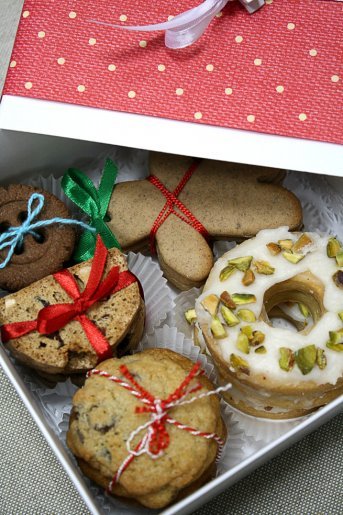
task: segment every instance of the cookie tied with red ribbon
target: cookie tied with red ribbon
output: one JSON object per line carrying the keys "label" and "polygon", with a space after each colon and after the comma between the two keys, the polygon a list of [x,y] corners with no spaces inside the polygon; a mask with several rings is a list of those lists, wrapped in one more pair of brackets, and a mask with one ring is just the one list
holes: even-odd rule
{"label": "cookie tied with red ribbon", "polygon": [[16,359],[50,377],[58,375],[81,374],[94,367],[102,360],[127,352],[138,344],[144,328],[144,304],[137,279],[128,269],[125,257],[118,249],[107,250],[100,237],[98,237],[93,259],[46,277],[18,292],[1,299],[0,306],[1,339]]}
{"label": "cookie tied with red ribbon", "polygon": [[191,492],[213,477],[216,461],[224,445],[227,431],[221,415],[218,393],[230,385],[215,390],[213,385],[204,374],[199,365],[168,349],[149,349],[136,354],[118,359],[107,360],[90,372],[84,386],[74,396],[67,441],[68,446],[76,457],[83,472],[113,495],[134,499],[150,509],[161,509],[182,496]]}

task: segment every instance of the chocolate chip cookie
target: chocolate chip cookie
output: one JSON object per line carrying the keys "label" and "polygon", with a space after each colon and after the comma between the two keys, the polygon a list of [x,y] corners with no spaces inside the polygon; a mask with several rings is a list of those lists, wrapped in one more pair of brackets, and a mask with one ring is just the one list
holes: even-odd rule
{"label": "chocolate chip cookie", "polygon": [[[134,458],[119,476],[118,471],[128,455],[127,443],[133,431],[150,420],[151,414],[148,409],[144,411],[146,404],[121,385],[105,377],[96,374],[94,370],[83,386],[74,396],[67,441],[68,445],[76,457],[83,472],[94,481],[110,491],[114,495],[137,500],[146,507],[155,509],[164,507],[182,495],[190,493],[210,478],[213,471],[218,450],[217,442],[189,432],[170,423],[165,423],[168,444],[156,459],[145,453]],[[194,365],[190,360],[172,351],[165,349],[149,349],[142,352],[119,359],[112,359],[102,362],[96,369],[127,382],[128,378],[124,371],[123,364],[136,384],[135,389],[142,387],[156,399],[165,399],[182,385]],[[224,440],[226,436],[226,429],[220,413],[219,400],[215,394],[194,401],[190,404],[174,406],[168,412],[168,416],[180,423],[202,432],[215,433]],[[189,391],[198,383],[202,386],[197,392],[189,393],[187,399],[207,392],[213,389],[211,382],[204,376],[196,376],[188,386]],[[137,449],[137,443],[144,438],[146,428],[132,439],[131,448]]]}

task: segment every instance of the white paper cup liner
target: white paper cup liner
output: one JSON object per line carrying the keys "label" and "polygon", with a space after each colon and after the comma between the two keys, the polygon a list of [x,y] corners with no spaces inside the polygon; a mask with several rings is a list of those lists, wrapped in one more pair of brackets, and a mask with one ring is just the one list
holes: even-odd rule
{"label": "white paper cup liner", "polygon": [[170,291],[167,285],[167,281],[164,277],[159,265],[153,261],[151,257],[146,257],[139,253],[128,252],[128,266],[132,273],[136,275],[141,283],[143,288],[145,301],[146,317],[144,333],[151,333],[155,327],[159,326],[166,320],[168,313],[172,311],[174,304],[171,297]]}
{"label": "white paper cup liner", "polygon": [[174,325],[188,338],[193,338],[193,329],[191,325],[186,321],[185,316],[185,312],[189,309],[194,308],[195,304],[195,300],[200,296],[201,292],[201,288],[193,288],[189,290],[181,292],[180,294],[175,297],[174,302],[173,316],[172,320]]}

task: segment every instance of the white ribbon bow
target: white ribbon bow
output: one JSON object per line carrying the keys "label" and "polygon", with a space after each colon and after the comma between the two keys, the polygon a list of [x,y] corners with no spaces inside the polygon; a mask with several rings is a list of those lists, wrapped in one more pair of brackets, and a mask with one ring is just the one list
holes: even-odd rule
{"label": "white ribbon bow", "polygon": [[[149,25],[137,26],[114,25],[109,23],[92,20],[95,23],[125,30],[142,31],[147,32],[165,30],[165,44],[168,48],[175,49],[183,48],[191,45],[201,37],[212,20],[225,6],[230,0],[205,0],[202,4],[183,13],[166,22]],[[264,5],[265,0],[239,0],[251,14]]]}

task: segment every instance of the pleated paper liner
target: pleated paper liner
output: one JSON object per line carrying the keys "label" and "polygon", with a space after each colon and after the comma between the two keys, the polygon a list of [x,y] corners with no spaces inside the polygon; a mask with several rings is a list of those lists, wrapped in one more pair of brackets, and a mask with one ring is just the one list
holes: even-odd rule
{"label": "pleated paper liner", "polygon": [[[33,394],[37,398],[50,425],[66,447],[65,441],[69,423],[69,415],[72,405],[72,397],[78,388],[71,383],[70,379],[63,383],[59,383],[52,389],[37,384],[25,371],[24,380]],[[165,326],[155,329],[151,334],[147,334],[140,344],[136,352],[151,348],[167,348],[187,357],[194,362],[199,362],[210,380],[214,381],[216,376],[213,365],[205,355],[201,354],[199,348],[194,345],[192,341],[174,327]],[[233,419],[232,412],[226,403],[221,400],[221,412],[228,431],[228,438],[217,466],[217,474],[221,474],[238,464],[246,457],[258,449],[245,434],[243,429],[239,422]],[[117,513],[129,514],[138,513],[151,514],[151,510],[129,506],[115,498],[109,496],[100,488],[86,478],[85,479],[103,511],[108,512],[115,507]],[[76,465],[76,459],[72,458]],[[67,448],[69,455],[71,454]]]}

